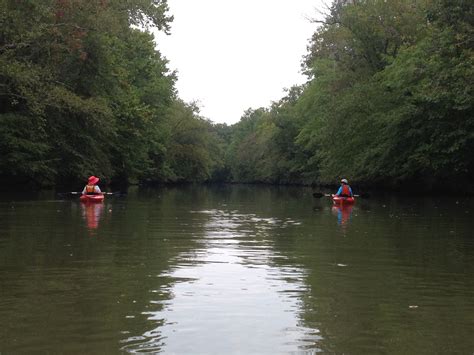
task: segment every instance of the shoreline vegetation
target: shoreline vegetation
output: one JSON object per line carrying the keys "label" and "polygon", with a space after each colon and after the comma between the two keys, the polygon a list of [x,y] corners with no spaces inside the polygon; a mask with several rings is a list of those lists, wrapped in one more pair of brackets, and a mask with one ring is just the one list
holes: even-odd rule
{"label": "shoreline vegetation", "polygon": [[[173,183],[169,182],[163,183],[159,182],[147,183],[126,184],[122,183],[100,184],[101,188],[109,194],[112,192],[118,196],[125,197],[130,189],[154,189],[183,188],[205,186],[221,188],[236,186],[246,187],[259,186],[271,188],[299,188],[304,189],[314,197],[318,199],[328,194],[335,193],[340,185],[335,184],[317,185],[294,183],[284,183],[250,182],[246,183],[238,182],[223,182],[210,181],[206,182],[177,182]],[[362,185],[352,185],[353,189],[358,198],[366,199],[388,195],[406,196],[431,197],[438,196],[443,197],[472,198],[474,195],[474,190],[469,188],[461,189],[446,188],[440,187],[436,190],[432,189],[421,188],[417,185],[406,185],[398,187],[373,187]],[[75,195],[64,191],[71,191],[84,184],[84,182],[78,182],[74,184],[58,184],[54,186],[11,183],[3,184],[0,188],[0,193],[7,193],[10,197],[15,195],[15,191],[25,194],[50,191],[56,195],[76,197]]]}
{"label": "shoreline vegetation", "polygon": [[103,1],[77,0],[0,0],[0,184],[4,186],[45,187],[83,185],[89,175],[99,176],[102,182],[113,186],[197,183],[250,183],[332,187],[344,176],[355,189],[426,193],[453,192],[472,195],[474,170],[474,32],[472,20],[474,3],[466,0],[380,1],[335,0],[327,11],[325,20],[317,23],[302,64],[308,82],[288,89],[286,96],[266,107],[248,109],[235,125],[216,124],[201,116],[198,105],[181,100],[175,86],[178,73],[171,72],[151,29],[171,33],[173,19],[165,0]]}

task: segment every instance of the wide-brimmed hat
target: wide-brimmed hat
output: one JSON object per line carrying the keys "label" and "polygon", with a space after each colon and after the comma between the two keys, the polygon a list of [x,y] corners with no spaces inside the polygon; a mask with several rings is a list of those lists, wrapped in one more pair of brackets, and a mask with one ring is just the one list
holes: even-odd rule
{"label": "wide-brimmed hat", "polygon": [[99,180],[99,178],[95,176],[90,176],[88,179],[88,184],[91,185],[95,185]]}

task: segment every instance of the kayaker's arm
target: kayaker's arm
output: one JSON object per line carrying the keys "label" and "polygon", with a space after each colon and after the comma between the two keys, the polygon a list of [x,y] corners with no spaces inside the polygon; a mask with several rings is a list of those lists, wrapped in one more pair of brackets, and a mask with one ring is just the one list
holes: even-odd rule
{"label": "kayaker's arm", "polygon": [[339,196],[342,192],[342,186],[340,186],[336,194],[334,195]]}

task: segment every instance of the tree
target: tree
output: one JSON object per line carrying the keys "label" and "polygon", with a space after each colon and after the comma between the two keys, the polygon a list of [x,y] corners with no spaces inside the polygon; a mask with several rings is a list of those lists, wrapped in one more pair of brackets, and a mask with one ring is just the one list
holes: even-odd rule
{"label": "tree", "polygon": [[0,7],[0,101],[2,108],[0,115],[0,141],[6,142],[1,146],[4,154],[0,157],[1,175],[5,180],[14,175],[22,180],[53,184],[56,180],[78,180],[92,173],[105,178],[137,179],[151,168],[151,161],[163,150],[158,126],[165,116],[174,94],[174,74],[167,71],[166,62],[157,51],[151,35],[133,28],[137,26],[154,26],[166,32],[173,17],[167,16],[167,1],[136,0],[132,2],[125,0],[110,1],[62,0],[50,0],[38,2],[22,0],[0,0]]}

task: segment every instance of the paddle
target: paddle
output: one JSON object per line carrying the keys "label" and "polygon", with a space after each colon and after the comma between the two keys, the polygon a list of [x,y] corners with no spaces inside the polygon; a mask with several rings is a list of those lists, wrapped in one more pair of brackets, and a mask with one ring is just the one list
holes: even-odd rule
{"label": "paddle", "polygon": [[[324,194],[320,192],[315,192],[312,194],[314,198],[328,197],[332,197],[332,195],[330,194]],[[364,198],[368,198],[371,196],[367,193],[364,193],[360,194],[356,194],[352,195],[355,197]]]}
{"label": "paddle", "polygon": [[[107,195],[122,196],[126,195],[125,193],[119,192],[102,192],[103,195]],[[66,192],[62,193],[60,192],[56,194],[64,196],[67,195],[82,195],[82,192]]]}
{"label": "paddle", "polygon": [[312,195],[314,196],[312,197],[319,198],[326,196],[324,197],[329,197],[332,195],[328,194],[324,194],[320,192],[314,192]]}

